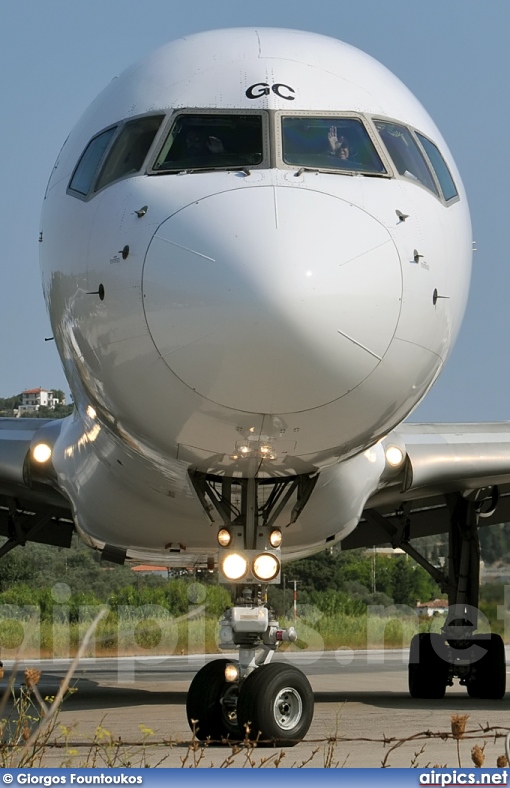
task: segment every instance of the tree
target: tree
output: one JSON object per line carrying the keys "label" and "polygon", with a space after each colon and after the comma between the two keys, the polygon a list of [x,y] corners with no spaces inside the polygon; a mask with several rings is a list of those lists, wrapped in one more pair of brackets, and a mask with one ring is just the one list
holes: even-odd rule
{"label": "tree", "polygon": [[50,408],[42,405],[37,411],[31,411],[22,413],[20,418],[29,418],[60,419],[72,414],[74,407],[73,405],[58,405],[54,408]]}
{"label": "tree", "polygon": [[24,548],[16,548],[1,558],[0,591],[5,591],[14,585],[19,584],[30,584],[33,579],[33,572],[34,564],[32,558],[31,551]]}
{"label": "tree", "polygon": [[14,409],[18,408],[21,403],[21,395],[15,395],[5,398],[0,398],[0,414],[3,416],[12,416]]}
{"label": "tree", "polygon": [[65,400],[65,395],[63,391],[59,389],[53,389],[51,393],[53,397],[53,398],[58,400],[60,405],[63,405]]}
{"label": "tree", "polygon": [[416,601],[415,596],[415,584],[411,573],[409,570],[407,559],[404,555],[393,560],[392,585],[392,595],[395,604],[414,605]]}
{"label": "tree", "polygon": [[486,564],[492,564],[498,561],[508,562],[510,558],[510,524],[498,524],[487,527],[479,528],[479,534],[482,558]]}

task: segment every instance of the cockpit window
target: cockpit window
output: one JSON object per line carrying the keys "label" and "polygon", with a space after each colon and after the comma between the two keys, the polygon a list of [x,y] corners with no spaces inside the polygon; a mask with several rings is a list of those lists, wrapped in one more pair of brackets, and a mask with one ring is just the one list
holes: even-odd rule
{"label": "cockpit window", "polygon": [[282,120],[282,154],[285,164],[322,169],[328,169],[378,174],[387,172],[361,120],[345,117],[284,116]]}
{"label": "cockpit window", "polygon": [[421,134],[417,132],[415,132],[426,153],[430,161],[440,185],[445,201],[447,201],[458,195],[456,187],[447,165],[435,144]]}
{"label": "cockpit window", "polygon": [[138,172],[142,166],[152,143],[164,117],[163,115],[153,115],[139,118],[128,122],[124,125],[107,156],[95,187],[95,191],[122,177]]}
{"label": "cockpit window", "polygon": [[417,144],[408,128],[399,124],[385,121],[376,120],[375,125],[388,152],[399,174],[417,181],[438,196],[438,190],[424,158]]}
{"label": "cockpit window", "polygon": [[202,169],[217,169],[250,167],[261,163],[264,157],[263,134],[263,120],[261,115],[223,114],[196,114],[184,113],[176,117],[161,151],[154,164],[153,171],[162,172]]}
{"label": "cockpit window", "polygon": [[92,139],[81,156],[68,187],[82,195],[87,195],[102,159],[110,141],[117,127],[112,127],[101,133]]}

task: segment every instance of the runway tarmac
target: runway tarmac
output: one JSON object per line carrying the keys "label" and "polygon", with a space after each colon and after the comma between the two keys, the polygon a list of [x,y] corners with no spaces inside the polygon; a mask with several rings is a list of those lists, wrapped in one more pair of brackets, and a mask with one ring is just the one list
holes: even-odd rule
{"label": "runway tarmac", "polygon": [[[276,660],[288,659],[307,674],[315,694],[315,716],[306,740],[295,747],[278,750],[263,748],[250,752],[242,750],[233,757],[233,766],[256,765],[266,758],[268,767],[281,758],[280,766],[316,766],[379,767],[383,764],[394,767],[459,765],[456,741],[435,735],[451,733],[451,715],[469,714],[466,737],[459,743],[462,767],[472,766],[471,747],[486,742],[485,767],[496,767],[496,757],[504,753],[504,738],[494,739],[493,732],[484,735],[483,728],[510,729],[510,692],[502,701],[470,700],[465,689],[457,684],[448,690],[443,701],[423,701],[412,699],[407,692],[407,651],[347,651],[338,652],[278,654]],[[191,752],[188,744],[191,738],[185,710],[187,688],[196,671],[207,661],[218,656],[185,656],[107,659],[83,659],[71,683],[77,689],[65,702],[58,721],[70,730],[69,745],[76,753],[72,758],[73,767],[83,762],[98,725],[111,734],[103,734],[102,743],[121,740],[126,758],[136,765],[144,755],[150,764],[177,767],[198,761],[200,767],[220,766],[233,754],[228,746],[213,747]],[[23,680],[23,667],[36,667],[42,671],[39,688],[43,696],[54,695],[70,664],[70,660],[47,660],[36,662],[26,660],[18,673],[17,684]],[[57,749],[47,756],[48,765],[60,765],[65,759],[65,750]],[[144,727],[154,732],[150,735],[142,731]],[[11,664],[5,663],[7,678]]]}

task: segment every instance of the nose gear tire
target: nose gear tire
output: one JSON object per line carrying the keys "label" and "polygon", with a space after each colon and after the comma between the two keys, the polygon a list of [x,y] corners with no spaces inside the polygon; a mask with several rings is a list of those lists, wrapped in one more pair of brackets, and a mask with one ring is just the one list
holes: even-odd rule
{"label": "nose gear tire", "polygon": [[260,667],[250,674],[241,687],[237,710],[239,728],[252,740],[257,740],[259,745],[280,746],[293,746],[298,743],[306,736],[313,717],[314,701],[313,692],[306,676],[295,667],[279,663],[271,663]]}
{"label": "nose gear tire", "polygon": [[206,664],[195,676],[188,690],[186,706],[187,717],[191,730],[195,732],[198,739],[203,741],[209,739],[213,742],[221,743],[226,738],[237,741],[243,738],[237,723],[235,703],[238,685],[225,681],[225,666],[233,660],[219,659]]}

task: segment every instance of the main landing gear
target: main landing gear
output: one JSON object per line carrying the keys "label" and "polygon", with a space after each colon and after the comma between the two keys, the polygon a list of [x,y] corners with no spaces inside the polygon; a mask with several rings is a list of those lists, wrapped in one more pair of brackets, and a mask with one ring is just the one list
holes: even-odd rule
{"label": "main landing gear", "polygon": [[[207,664],[196,674],[189,688],[186,708],[189,725],[199,739],[216,743],[249,740],[273,746],[293,746],[305,737],[313,718],[314,700],[310,683],[302,672],[290,664],[270,662],[281,642],[295,641],[298,635],[293,627],[280,628],[264,601],[267,584],[279,582],[282,533],[273,523],[295,492],[297,500],[291,517],[295,520],[309,497],[316,480],[307,477],[286,478],[276,482],[256,479],[222,479],[195,472],[189,475],[203,506],[210,517],[213,506],[221,516],[222,525],[218,532],[220,581],[234,585],[235,604],[226,610],[220,623],[220,649],[227,651],[239,650],[238,660],[217,659]],[[259,497],[266,501],[259,504]]]}
{"label": "main landing gear", "polygon": [[428,571],[448,596],[448,615],[441,633],[421,633],[414,636],[411,643],[409,665],[409,690],[412,697],[426,699],[442,699],[447,686],[452,686],[454,678],[458,678],[470,697],[484,699],[500,699],[504,697],[506,686],[506,672],[505,651],[502,639],[498,634],[474,634],[478,626],[480,546],[478,536],[478,518],[492,514],[497,503],[497,488],[493,488],[489,496],[481,501],[476,493],[467,498],[461,494],[450,494],[446,496],[450,516],[448,570],[446,574],[427,562],[407,541],[406,534],[408,530],[405,512],[402,513],[402,528],[395,528],[372,509],[368,516],[387,531],[393,544],[401,547]]}
{"label": "main landing gear", "polygon": [[409,669],[409,690],[412,697],[426,699],[440,699],[444,697],[446,686],[453,684],[453,677],[460,678],[460,684],[466,686],[468,694],[471,698],[489,699],[500,699],[504,697],[506,685],[506,674],[505,651],[501,636],[496,634],[473,636],[468,632],[460,639],[450,626],[443,635],[426,633],[415,635],[411,643]]}

